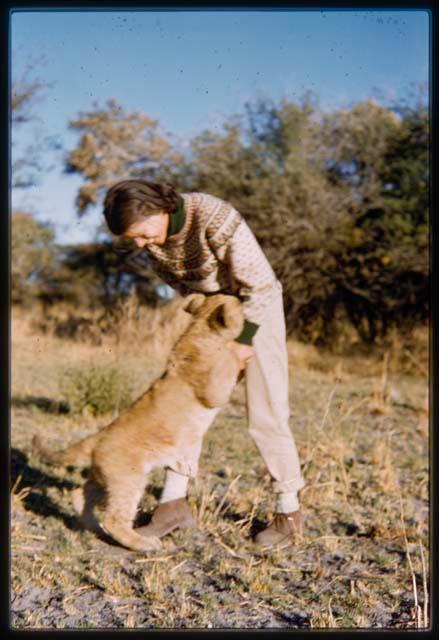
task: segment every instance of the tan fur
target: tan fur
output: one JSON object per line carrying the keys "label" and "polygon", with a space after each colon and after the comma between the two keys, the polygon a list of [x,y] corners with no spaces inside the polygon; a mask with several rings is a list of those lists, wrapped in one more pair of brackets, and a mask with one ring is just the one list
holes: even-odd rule
{"label": "tan fur", "polygon": [[220,408],[229,398],[239,374],[239,362],[234,350],[234,339],[242,332],[243,316],[239,301],[234,297],[222,295],[206,296],[194,294],[185,299],[184,309],[193,315],[193,320],[172,350],[165,374],[129,408],[102,430],[61,452],[52,453],[42,446],[41,440],[34,438],[35,449],[48,461],[57,464],[84,465],[90,462],[90,475],[84,487],[74,492],[73,501],[75,507],[80,513],[85,526],[94,530],[99,529],[93,507],[101,505],[105,513],[100,527],[122,545],[134,550],[143,551],[160,548],[161,544],[158,538],[144,538],[132,529],[132,525],[150,470],[155,467],[184,465],[185,451],[201,439]]}

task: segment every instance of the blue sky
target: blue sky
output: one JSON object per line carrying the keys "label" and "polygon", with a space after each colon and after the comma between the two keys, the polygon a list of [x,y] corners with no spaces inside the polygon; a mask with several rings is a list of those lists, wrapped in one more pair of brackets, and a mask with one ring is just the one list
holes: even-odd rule
{"label": "blue sky", "polygon": [[[162,130],[184,142],[205,128],[219,127],[229,115],[241,112],[245,101],[261,94],[277,99],[284,97],[297,100],[309,88],[316,93],[323,108],[330,109],[373,97],[387,103],[405,95],[412,84],[426,84],[429,78],[429,15],[425,10],[265,11],[253,11],[126,11],[22,11],[11,14],[11,72],[19,77],[29,60],[42,59],[37,75],[52,86],[35,110],[40,119],[37,129],[45,134],[57,136],[64,148],[50,159],[54,165],[34,188],[11,194],[13,207],[20,206],[53,223],[60,242],[78,242],[91,240],[101,217],[99,207],[78,220],[74,208],[74,199],[81,177],[62,175],[62,155],[75,146],[78,136],[66,127],[80,112],[91,109],[95,100],[102,104],[112,96],[128,110],[137,110],[159,120]],[[23,141],[31,141],[36,134],[35,127],[28,125],[19,133]]]}

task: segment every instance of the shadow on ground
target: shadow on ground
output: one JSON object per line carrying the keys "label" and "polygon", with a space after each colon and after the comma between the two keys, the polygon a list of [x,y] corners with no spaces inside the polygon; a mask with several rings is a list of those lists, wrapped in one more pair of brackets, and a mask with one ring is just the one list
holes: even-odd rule
{"label": "shadow on ground", "polygon": [[25,395],[25,396],[16,395],[12,397],[11,402],[12,406],[21,408],[36,407],[46,413],[55,414],[68,414],[70,411],[70,407],[69,403],[63,400],[55,400],[42,396]]}
{"label": "shadow on ground", "polygon": [[[61,479],[44,472],[29,465],[27,455],[16,448],[11,448],[11,470],[10,485],[16,495],[23,491],[22,503],[26,511],[45,517],[54,517],[62,521],[67,528],[74,531],[84,530],[78,516],[67,513],[47,495],[47,488],[54,487],[62,492],[65,488],[70,491],[78,487],[78,484],[66,479]],[[123,551],[119,544],[102,531],[94,531],[97,540],[113,547],[117,547]],[[149,523],[152,514],[145,514]],[[82,475],[87,476],[87,470],[83,470]]]}
{"label": "shadow on ground", "polygon": [[[74,531],[83,530],[79,518],[66,512],[47,495],[47,490],[52,487],[61,491],[66,490],[70,491],[76,488],[79,484],[70,480],[57,477],[30,465],[26,454],[16,448],[11,448],[11,486],[16,494],[23,492],[22,503],[26,511],[45,517],[54,517],[62,521],[67,528]],[[222,518],[231,522],[242,521],[246,514],[233,511],[231,502],[225,501],[222,505]],[[151,521],[153,512],[141,511],[137,516],[134,524],[135,528],[147,526]],[[266,526],[266,522],[256,518],[251,522],[250,538],[252,538]],[[110,546],[120,546],[103,532],[94,532],[98,539]],[[159,500],[161,488],[149,484],[146,490]],[[216,498],[214,508],[218,507],[221,501]],[[86,475],[87,471],[83,469],[82,476]]]}
{"label": "shadow on ground", "polygon": [[66,527],[75,531],[80,528],[79,523],[77,518],[64,512],[50,497],[46,495],[46,490],[51,487],[55,487],[61,491],[65,489],[72,490],[78,485],[68,480],[58,478],[33,467],[29,465],[27,456],[23,452],[16,448],[11,448],[11,469],[10,484],[16,494],[23,492],[22,502],[25,509],[43,517],[53,516],[63,521]]}

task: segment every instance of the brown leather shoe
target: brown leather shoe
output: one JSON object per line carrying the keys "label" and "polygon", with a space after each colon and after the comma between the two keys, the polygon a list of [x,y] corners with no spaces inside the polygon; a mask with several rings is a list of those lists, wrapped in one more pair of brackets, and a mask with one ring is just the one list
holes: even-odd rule
{"label": "brown leather shoe", "polygon": [[159,504],[156,508],[148,525],[136,529],[136,532],[145,537],[155,536],[160,538],[177,528],[192,528],[196,527],[195,521],[190,507],[185,497]]}
{"label": "brown leather shoe", "polygon": [[288,513],[276,513],[272,522],[269,526],[257,534],[254,539],[255,543],[262,545],[267,547],[286,542],[296,540],[303,536],[303,516],[300,510]]}

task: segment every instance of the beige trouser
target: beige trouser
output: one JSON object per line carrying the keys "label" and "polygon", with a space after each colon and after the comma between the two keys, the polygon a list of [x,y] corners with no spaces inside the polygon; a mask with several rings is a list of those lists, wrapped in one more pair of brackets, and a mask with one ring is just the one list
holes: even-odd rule
{"label": "beige trouser", "polygon": [[[286,343],[286,334],[281,285],[278,282],[278,292],[273,302],[267,307],[265,316],[253,340],[254,355],[246,366],[246,395],[249,432],[253,438],[273,480],[273,491],[278,492],[299,491],[305,484],[302,475],[297,451],[293,435],[289,425],[290,413],[288,391],[288,359]],[[198,462],[202,445],[201,441],[184,454],[186,464],[176,464],[175,471],[196,477],[198,469]]]}
{"label": "beige trouser", "polygon": [[279,282],[278,293],[271,305],[267,308],[265,316],[253,340],[254,356],[246,366],[246,390],[249,430],[273,479],[273,491],[278,492],[287,492],[301,489],[305,484],[302,474],[294,437],[289,425],[290,412],[288,386],[288,360],[285,323],[282,295],[282,288]]}

